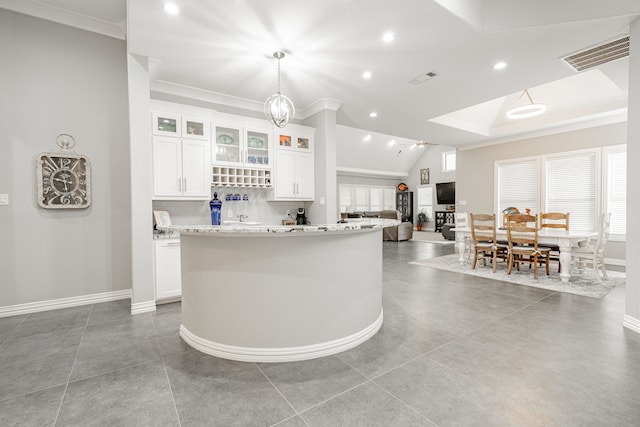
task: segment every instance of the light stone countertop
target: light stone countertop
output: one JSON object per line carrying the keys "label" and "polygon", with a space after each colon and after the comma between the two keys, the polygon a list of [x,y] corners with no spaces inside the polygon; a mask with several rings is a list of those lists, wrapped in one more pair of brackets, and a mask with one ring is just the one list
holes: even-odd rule
{"label": "light stone countertop", "polygon": [[335,224],[311,225],[295,225],[291,226],[279,225],[242,225],[238,224],[217,226],[209,225],[175,225],[164,227],[158,227],[159,230],[175,235],[180,234],[189,234],[193,235],[202,234],[218,234],[233,235],[242,234],[246,235],[265,234],[292,234],[302,233],[325,234],[329,232],[350,232],[354,231],[380,229],[383,225],[380,223],[339,223]]}

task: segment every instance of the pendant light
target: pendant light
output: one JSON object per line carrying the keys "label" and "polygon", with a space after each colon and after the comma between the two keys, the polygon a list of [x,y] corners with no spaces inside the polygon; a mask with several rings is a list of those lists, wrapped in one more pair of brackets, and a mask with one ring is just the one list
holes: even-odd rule
{"label": "pendant light", "polygon": [[265,114],[270,121],[278,127],[282,128],[286,126],[289,121],[294,117],[295,113],[294,105],[290,99],[280,93],[280,61],[285,55],[282,51],[277,51],[272,54],[278,61],[278,83],[277,92],[269,97],[264,104],[264,110]]}
{"label": "pendant light", "polygon": [[534,103],[527,89],[525,89],[522,93],[518,99],[519,100],[526,94],[529,100],[529,104],[513,107],[507,111],[506,116],[511,119],[518,119],[527,118],[531,117],[536,116],[545,112],[547,107],[544,104]]}

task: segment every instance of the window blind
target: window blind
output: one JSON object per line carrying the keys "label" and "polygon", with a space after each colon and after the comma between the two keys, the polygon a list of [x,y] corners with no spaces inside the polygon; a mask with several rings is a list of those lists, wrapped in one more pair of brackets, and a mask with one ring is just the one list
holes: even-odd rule
{"label": "window blind", "polygon": [[607,170],[606,203],[604,212],[611,212],[610,234],[626,235],[626,208],[627,186],[626,178],[627,174],[627,157],[625,148],[611,149],[605,150]]}
{"label": "window blind", "polygon": [[520,212],[524,213],[526,208],[530,208],[535,213],[538,205],[538,168],[536,159],[509,162],[502,162],[497,166],[498,196],[498,213],[500,214],[506,207],[516,207]]}
{"label": "window blind", "polygon": [[574,153],[562,156],[543,157],[546,181],[545,188],[545,202],[542,208],[545,212],[570,212],[570,229],[582,231],[592,231],[596,229],[595,222],[595,214],[597,210],[597,182],[596,155],[594,151],[580,153]]}
{"label": "window blind", "polygon": [[347,184],[338,184],[338,196],[340,212],[369,211],[378,211],[386,209],[395,209],[395,187],[370,186]]}
{"label": "window blind", "polygon": [[347,212],[352,211],[352,186],[350,185],[341,184],[338,186],[339,198],[339,202],[340,212]]}
{"label": "window blind", "polygon": [[395,210],[396,208],[396,203],[395,196],[396,198],[395,192],[396,194],[395,188],[391,187],[392,188],[383,188],[384,211],[385,210]]}
{"label": "window blind", "polygon": [[432,220],[434,219],[433,212],[433,189],[432,185],[427,187],[418,187],[417,194],[418,192],[418,212],[424,212],[427,216],[428,219]]}

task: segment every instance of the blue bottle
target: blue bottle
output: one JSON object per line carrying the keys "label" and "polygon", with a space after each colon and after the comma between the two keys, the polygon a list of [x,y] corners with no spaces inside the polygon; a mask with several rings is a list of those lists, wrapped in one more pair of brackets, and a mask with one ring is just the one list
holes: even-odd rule
{"label": "blue bottle", "polygon": [[214,192],[213,198],[210,202],[211,216],[212,225],[221,225],[221,213],[222,201],[219,200],[216,192]]}

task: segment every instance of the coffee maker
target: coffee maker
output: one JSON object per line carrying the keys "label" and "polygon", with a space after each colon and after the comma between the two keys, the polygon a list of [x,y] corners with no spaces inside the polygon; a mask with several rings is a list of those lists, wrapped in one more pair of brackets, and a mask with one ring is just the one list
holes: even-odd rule
{"label": "coffee maker", "polygon": [[305,225],[307,222],[307,220],[304,208],[298,208],[296,219],[297,226],[298,225]]}

